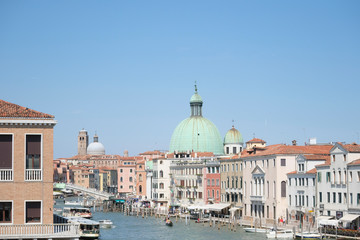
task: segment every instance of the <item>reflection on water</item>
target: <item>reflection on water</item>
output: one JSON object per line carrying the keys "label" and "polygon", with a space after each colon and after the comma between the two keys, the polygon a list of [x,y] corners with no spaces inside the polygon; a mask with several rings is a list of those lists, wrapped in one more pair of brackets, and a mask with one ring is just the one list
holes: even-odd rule
{"label": "reflection on water", "polygon": [[208,224],[198,224],[193,221],[191,221],[190,225],[185,225],[185,219],[177,222],[173,219],[174,227],[168,227],[162,219],[151,217],[145,218],[133,216],[125,216],[121,213],[117,213],[109,212],[105,213],[101,212],[93,212],[93,220],[111,219],[116,227],[107,229],[101,229],[101,240],[120,239],[179,239],[192,240],[197,239],[201,240],[218,239],[222,240],[227,239],[258,240],[262,240],[266,239],[265,234],[255,233],[245,233],[240,226],[238,227],[236,232],[229,231],[228,226],[223,226],[219,231],[217,227],[210,228]]}

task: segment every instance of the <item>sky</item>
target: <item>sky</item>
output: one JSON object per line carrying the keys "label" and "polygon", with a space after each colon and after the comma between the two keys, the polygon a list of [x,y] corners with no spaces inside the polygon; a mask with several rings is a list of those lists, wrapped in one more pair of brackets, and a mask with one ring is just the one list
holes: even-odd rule
{"label": "sky", "polygon": [[269,144],[290,144],[293,139],[301,145],[315,137],[320,143],[340,141],[348,143],[359,142],[360,126],[360,43],[360,1],[286,1],[239,1],[186,0],[178,1],[138,1],[94,1],[90,0],[68,1],[11,1],[1,0],[0,8],[0,99],[53,115],[58,122],[54,129],[54,158],[69,157],[77,155],[77,135],[82,128],[87,129],[92,143],[95,131],[106,148],[106,154],[122,154],[127,149],[132,156],[150,150],[168,150],[173,129],[184,119],[190,116],[189,100],[194,92],[194,81],[203,100],[203,115],[216,125],[223,137],[234,123],[246,142],[254,137],[264,139]]}

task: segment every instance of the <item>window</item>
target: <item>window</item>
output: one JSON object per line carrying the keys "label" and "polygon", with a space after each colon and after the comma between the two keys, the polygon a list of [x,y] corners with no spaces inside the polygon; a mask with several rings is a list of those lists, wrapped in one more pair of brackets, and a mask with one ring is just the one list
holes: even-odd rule
{"label": "window", "polygon": [[39,201],[31,201],[26,202],[26,223],[41,223],[41,202]]}
{"label": "window", "polygon": [[289,195],[289,206],[291,206],[291,195]]}
{"label": "window", "polygon": [[330,192],[327,192],[327,202],[330,203]]}
{"label": "window", "polygon": [[338,194],[338,202],[341,203],[342,201],[342,196],[341,195],[343,194],[339,193]]}
{"label": "window", "polygon": [[358,178],[358,182],[360,182],[360,171],[357,171]]}
{"label": "window", "polygon": [[160,189],[164,189],[164,183],[160,183],[159,186]]}
{"label": "window", "polygon": [[129,177],[129,181],[132,182],[133,180],[133,178],[131,177]]}
{"label": "window", "polygon": [[226,147],[226,154],[229,154],[229,147]]}
{"label": "window", "polygon": [[350,193],[350,204],[353,204],[353,195],[354,194]]}
{"label": "window", "polygon": [[163,178],[163,172],[164,171],[160,170],[160,176],[158,177]]}
{"label": "window", "polygon": [[286,159],[281,159],[281,166],[286,166]]}
{"label": "window", "polygon": [[198,198],[201,199],[202,199],[202,192],[199,192],[198,194]]}
{"label": "window", "polygon": [[237,151],[236,147],[233,147],[233,154],[236,154],[237,152]]}
{"label": "window", "polygon": [[26,135],[26,169],[41,169],[41,135]]}
{"label": "window", "polygon": [[210,179],[207,179],[207,186],[210,186]]}
{"label": "window", "polygon": [[318,172],[318,182],[321,182],[321,172]]}
{"label": "window", "polygon": [[164,194],[161,193],[160,196],[160,198],[164,198]]}
{"label": "window", "polygon": [[286,183],[287,182],[283,181],[281,183],[281,197],[286,197]]}
{"label": "window", "polygon": [[142,182],[142,174],[140,174],[139,177],[139,182]]}
{"label": "window", "polygon": [[120,169],[120,173],[124,172],[123,171],[123,169]]}
{"label": "window", "polygon": [[123,182],[123,177],[120,177],[120,182]]}
{"label": "window", "polygon": [[352,182],[352,171],[349,171],[349,182]]}
{"label": "window", "polygon": [[132,173],[132,169],[130,169],[130,173]]}
{"label": "window", "polygon": [[337,193],[333,192],[333,203],[336,203],[336,194]]}
{"label": "window", "polygon": [[0,169],[12,169],[12,135],[0,135]]}
{"label": "window", "polygon": [[276,165],[276,161],[277,160],[273,159],[273,164],[274,168]]}
{"label": "window", "polygon": [[319,202],[322,203],[322,192],[319,192]]}
{"label": "window", "polygon": [[306,196],[306,205],[308,208],[309,205],[308,196]]}
{"label": "window", "polygon": [[330,172],[327,172],[326,175],[326,182],[331,182],[331,177]]}
{"label": "window", "polygon": [[358,193],[357,196],[357,205],[360,205],[360,193]]}
{"label": "window", "polygon": [[139,185],[139,193],[142,193],[142,185]]}
{"label": "window", "polygon": [[12,221],[12,202],[0,202],[0,223],[11,223]]}
{"label": "window", "polygon": [[216,186],[219,186],[219,179],[216,179]]}

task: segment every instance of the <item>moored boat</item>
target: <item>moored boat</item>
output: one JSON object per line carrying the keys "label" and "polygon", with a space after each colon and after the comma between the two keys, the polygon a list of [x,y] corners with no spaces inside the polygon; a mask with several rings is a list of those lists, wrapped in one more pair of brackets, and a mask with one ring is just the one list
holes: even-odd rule
{"label": "moored boat", "polygon": [[293,239],[294,235],[293,231],[291,230],[285,230],[277,231],[274,230],[270,231],[270,232],[266,234],[267,238],[272,239]]}
{"label": "moored boat", "polygon": [[305,232],[303,233],[296,233],[295,235],[295,239],[300,239],[313,240],[322,239],[322,238],[321,234],[317,233],[313,233]]}
{"label": "moored boat", "polygon": [[261,228],[244,228],[245,232],[256,233],[266,233],[270,231],[269,229]]}
{"label": "moored boat", "polygon": [[64,207],[63,212],[63,216],[66,217],[71,217],[71,216],[87,218],[92,218],[92,214],[89,208],[75,207]]}

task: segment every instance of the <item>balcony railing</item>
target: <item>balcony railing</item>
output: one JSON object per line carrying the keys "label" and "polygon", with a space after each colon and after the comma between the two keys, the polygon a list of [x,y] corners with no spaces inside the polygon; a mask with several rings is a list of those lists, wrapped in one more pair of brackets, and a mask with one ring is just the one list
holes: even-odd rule
{"label": "balcony railing", "polygon": [[26,181],[42,181],[42,170],[40,169],[26,169],[25,178]]}
{"label": "balcony railing", "polygon": [[265,203],[265,198],[266,197],[262,196],[251,195],[250,197],[250,201],[259,201],[263,203]]}
{"label": "balcony railing", "polygon": [[0,181],[12,181],[13,179],[13,170],[11,169],[0,169]]}
{"label": "balcony railing", "polygon": [[76,238],[80,237],[79,226],[75,224],[24,224],[22,225],[0,225],[0,235],[2,239],[12,238],[16,238],[20,239],[25,238],[62,238],[67,237],[72,238]]}

